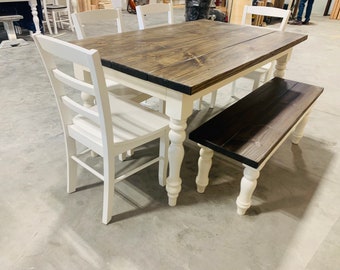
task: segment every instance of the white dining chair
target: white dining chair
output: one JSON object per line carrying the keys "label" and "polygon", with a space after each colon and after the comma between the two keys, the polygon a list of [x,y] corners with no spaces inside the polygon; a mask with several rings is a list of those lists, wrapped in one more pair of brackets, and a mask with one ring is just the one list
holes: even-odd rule
{"label": "white dining chair", "polygon": [[[280,18],[281,21],[277,27],[274,26],[270,28],[279,31],[284,31],[289,19],[290,13],[290,9],[287,10],[273,7],[259,6],[244,6],[242,18],[241,25],[246,25],[252,20],[248,18],[253,15],[262,16],[266,16],[276,18]],[[275,64],[275,61],[263,66],[250,73],[244,75],[243,77],[253,80],[252,90],[259,88],[260,84],[270,80],[273,75],[273,68]],[[216,102],[217,91],[211,92],[211,97],[209,107],[214,109]],[[237,80],[232,83],[232,92],[231,96],[235,99],[239,99],[236,94],[236,84]],[[263,27],[261,26],[252,26],[255,27]],[[200,109],[201,104],[199,104]]]}
{"label": "white dining chair", "polygon": [[[112,34],[115,33],[121,33],[124,31],[124,27],[121,13],[120,9],[99,9],[77,13],[72,13],[71,16],[74,26],[78,41],[87,37],[103,35],[108,32]],[[106,28],[109,31],[105,32]]]}
{"label": "white dining chair", "polygon": [[[120,9],[99,9],[84,12],[76,13],[72,13],[71,16],[74,26],[75,30],[78,40],[81,40],[87,37],[98,36],[110,33],[113,34],[118,33],[122,33],[124,30],[124,26]],[[139,103],[151,98],[151,96],[127,87],[122,87],[117,83],[110,79],[106,78],[107,85],[109,91],[116,95]],[[132,149],[126,153],[122,153],[119,157],[121,161],[125,160],[127,156],[131,156],[133,153]],[[84,67],[82,67],[83,72],[85,72]]]}
{"label": "white dining chair", "polygon": [[58,33],[58,27],[59,27],[64,30],[64,24],[68,25],[69,29],[74,32],[73,22],[72,24],[71,15],[71,5],[70,0],[65,0],[65,3],[60,4],[58,0],[53,0],[53,2],[46,2],[49,0],[42,0],[43,10],[44,23],[46,23],[48,29],[50,34],[53,34],[51,24],[53,25],[54,34],[57,35]]}
{"label": "white dining chair", "polygon": [[[140,5],[136,6],[136,10],[139,28],[141,30],[152,27],[159,26],[165,24],[173,24],[174,22],[174,18],[173,7],[172,2],[168,3],[152,3],[144,5]],[[164,19],[163,21],[162,23],[162,19]]]}
{"label": "white dining chair", "polygon": [[[117,97],[108,92],[100,57],[99,52],[95,50],[88,50],[75,45],[52,37],[41,35],[34,35],[34,39],[48,74],[56,99],[63,127],[67,158],[67,192],[74,192],[79,184],[77,178],[77,164],[86,169],[104,182],[103,203],[102,222],[107,225],[112,218],[114,189],[115,183],[159,161],[158,172],[159,184],[164,186],[167,172],[168,161],[167,156],[169,141],[168,137],[169,129],[169,121],[163,114],[146,108],[137,103]],[[157,139],[159,140],[159,154],[151,160],[144,162],[140,160],[135,166],[128,166],[127,171],[117,176],[115,164],[116,158],[119,154],[143,145]],[[68,69],[66,63],[69,63],[71,68],[74,64],[86,67],[91,77],[91,82],[81,81],[74,76],[72,68]],[[103,165],[102,172],[97,169],[98,164],[93,162],[86,162],[92,157],[81,151],[85,148],[91,150],[99,154],[103,159]],[[83,105],[79,98],[80,92],[85,92],[96,97],[96,104],[89,108]]]}

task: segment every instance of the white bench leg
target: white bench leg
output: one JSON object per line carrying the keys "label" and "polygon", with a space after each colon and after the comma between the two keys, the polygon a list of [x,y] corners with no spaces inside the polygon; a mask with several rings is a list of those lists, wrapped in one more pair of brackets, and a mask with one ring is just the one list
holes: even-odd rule
{"label": "white bench leg", "polygon": [[257,179],[260,175],[260,171],[244,164],[242,165],[245,167],[243,176],[241,180],[239,197],[238,195],[236,202],[237,206],[237,213],[240,215],[244,215],[247,210],[251,205],[251,198],[254,191],[257,185]]}
{"label": "white bench leg", "polygon": [[298,144],[302,137],[303,137],[304,129],[308,121],[309,113],[310,113],[309,111],[299,123],[296,127],[293,133],[292,134],[291,140],[293,144]]}
{"label": "white bench leg", "polygon": [[200,156],[198,162],[198,173],[196,179],[197,188],[197,192],[202,193],[206,190],[205,189],[209,182],[209,173],[212,163],[212,159],[214,152],[210,149],[200,144],[197,146],[201,147],[200,152]]}

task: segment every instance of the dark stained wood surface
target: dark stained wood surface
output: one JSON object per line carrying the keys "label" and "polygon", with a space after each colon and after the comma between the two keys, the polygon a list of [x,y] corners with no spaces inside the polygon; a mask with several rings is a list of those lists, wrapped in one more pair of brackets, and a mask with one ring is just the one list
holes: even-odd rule
{"label": "dark stained wood surface", "polygon": [[190,133],[189,138],[214,150],[257,169],[260,165],[315,101],[323,91],[323,88],[315,86],[279,78],[275,78],[265,84],[208,121]]}
{"label": "dark stained wood surface", "polygon": [[233,75],[294,46],[307,39],[307,35],[276,31],[266,28],[260,29],[247,26],[234,25],[226,23],[206,20],[199,20],[137,31],[92,38],[71,42],[85,48],[98,50],[101,56],[103,65],[128,74],[190,95]]}

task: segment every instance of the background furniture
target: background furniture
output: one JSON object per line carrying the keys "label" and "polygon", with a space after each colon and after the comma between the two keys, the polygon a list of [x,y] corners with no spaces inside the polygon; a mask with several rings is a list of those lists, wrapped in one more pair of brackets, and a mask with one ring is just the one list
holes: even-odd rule
{"label": "background furniture", "polygon": [[42,0],[43,2],[43,7],[45,20],[50,34],[52,34],[51,27],[51,22],[54,30],[54,34],[58,35],[58,27],[59,27],[64,30],[64,24],[67,24],[71,30],[72,31],[74,31],[73,22],[72,24],[71,15],[71,7],[70,0],[65,0],[65,4],[59,4],[58,0],[53,0],[53,2],[51,3],[47,3],[47,0]]}
{"label": "background furniture", "polygon": [[[43,35],[35,35],[34,39],[46,68],[56,99],[62,121],[67,152],[67,192],[76,192],[77,182],[77,164],[86,169],[104,182],[102,223],[108,224],[112,216],[114,184],[159,161],[159,183],[164,186],[167,170],[168,126],[168,119],[161,114],[145,108],[137,103],[130,102],[112,95],[108,92],[99,54],[96,50],[87,50],[67,42]],[[118,176],[115,170],[115,157],[122,153],[157,139],[159,139],[159,156],[151,160],[143,161],[136,167],[126,171]],[[66,63],[85,67],[90,74],[91,82],[85,82],[75,78],[71,68],[68,73],[65,69]],[[94,165],[84,158],[84,147],[98,153],[103,159],[103,172],[98,171]],[[89,108],[79,103],[73,91],[85,92],[96,97],[96,105]]]}
{"label": "background furniture", "polygon": [[23,2],[28,2],[30,6],[33,19],[33,21],[35,28],[35,33],[41,33],[40,28],[39,20],[38,16],[37,5],[37,0],[0,0],[0,3],[6,3]]}
{"label": "background furniture", "polygon": [[8,37],[8,40],[1,41],[0,48],[4,48],[17,46],[29,44],[24,40],[22,39],[17,39],[17,38],[13,22],[16,21],[18,21],[24,17],[20,15],[10,15],[6,16],[0,16],[0,23],[1,21],[4,25],[4,27]]}
{"label": "background furniture", "polygon": [[167,4],[163,3],[151,3],[153,4],[141,5],[136,6],[136,10],[139,27],[140,30],[154,26],[160,26],[159,20],[156,25],[148,20],[149,17],[156,16],[156,14],[167,14],[167,20],[165,20],[166,25],[167,24],[172,24],[174,23],[174,19],[172,3]]}

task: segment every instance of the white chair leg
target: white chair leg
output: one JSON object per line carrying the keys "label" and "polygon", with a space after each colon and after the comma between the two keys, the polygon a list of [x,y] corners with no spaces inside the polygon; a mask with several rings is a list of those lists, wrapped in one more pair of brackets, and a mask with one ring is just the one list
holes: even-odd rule
{"label": "white chair leg", "polygon": [[195,106],[196,110],[201,110],[202,106],[203,98],[202,100],[202,96],[201,98],[195,101]]}
{"label": "white chair leg", "polygon": [[198,173],[196,178],[197,192],[202,193],[204,192],[209,182],[209,173],[212,163],[212,159],[214,152],[214,151],[200,144],[197,146],[201,147],[200,152],[200,156],[198,162]]}
{"label": "white chair leg", "polygon": [[58,33],[57,25],[56,20],[57,22],[56,13],[57,12],[52,11],[52,16],[53,22],[54,32],[56,36]]}
{"label": "white chair leg", "polygon": [[260,85],[260,80],[261,76],[257,76],[254,78],[253,79],[254,83],[253,81],[253,86],[252,90],[253,90],[257,89]]}
{"label": "white chair leg", "polygon": [[239,99],[236,95],[236,81],[235,79],[232,83],[232,86],[231,97],[237,100]]}
{"label": "white chair leg", "polygon": [[77,181],[77,162],[74,161],[71,157],[76,155],[76,143],[73,141],[69,141],[67,144],[67,192],[70,193],[71,193],[76,191]]}
{"label": "white chair leg", "polygon": [[165,101],[163,100],[159,100],[159,110],[158,111],[164,114],[165,114]]}
{"label": "white chair leg", "polygon": [[291,140],[293,144],[298,144],[302,137],[303,137],[304,129],[308,121],[309,115],[310,112],[308,112],[296,127],[293,133],[292,134]]}
{"label": "white chair leg", "polygon": [[112,218],[113,210],[114,187],[115,173],[115,167],[114,158],[111,158],[111,160],[104,160],[104,181],[103,202],[103,206],[102,221],[104,224],[108,224]]}
{"label": "white chair leg", "polygon": [[216,91],[214,91],[211,93],[211,97],[210,106],[208,106],[212,109],[215,107],[217,94],[217,89]]}
{"label": "white chair leg", "polygon": [[247,210],[251,205],[251,198],[257,184],[257,179],[260,175],[260,171],[243,164],[245,168],[244,171],[242,179],[241,178],[240,191],[239,196],[238,196],[236,201],[237,207],[237,213],[240,215],[244,215]]}
{"label": "white chair leg", "polygon": [[161,139],[160,137],[159,156],[160,157],[159,164],[159,170],[158,175],[159,179],[159,183],[161,186],[165,186],[166,184],[167,173],[168,167],[168,153],[169,143],[168,134],[165,134]]}

